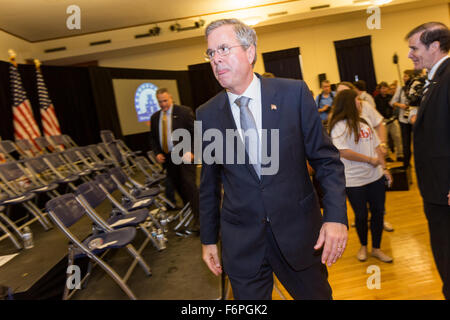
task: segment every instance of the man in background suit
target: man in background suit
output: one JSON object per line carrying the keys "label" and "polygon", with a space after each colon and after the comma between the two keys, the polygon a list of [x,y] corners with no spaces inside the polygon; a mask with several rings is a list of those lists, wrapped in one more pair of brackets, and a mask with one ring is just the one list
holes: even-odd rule
{"label": "man in background suit", "polygon": [[193,227],[185,231],[190,234],[199,232],[198,225],[199,221],[198,214],[198,190],[196,184],[196,178],[195,165],[191,164],[194,156],[191,152],[186,152],[183,156],[184,161],[180,164],[174,164],[171,157],[171,152],[174,146],[171,135],[172,132],[177,129],[187,129],[193,138],[194,134],[194,116],[193,112],[189,107],[173,104],[172,97],[166,88],[161,88],[157,90],[156,95],[161,110],[154,113],[151,118],[151,132],[150,130],[152,150],[156,153],[156,160],[166,168],[169,177],[176,190],[180,195],[184,203],[190,202],[194,217],[191,224]]}
{"label": "man in background suit", "polygon": [[[230,131],[237,133],[232,147],[225,141],[215,155],[221,154],[227,157],[227,161],[203,162],[200,189],[200,233],[204,261],[215,276],[223,273],[217,246],[220,231],[223,265],[228,276],[236,299],[272,299],[273,272],[290,294],[296,299],[332,299],[331,287],[328,282],[326,263],[330,266],[342,255],[347,239],[347,224],[344,171],[338,152],[324,131],[314,100],[309,89],[303,81],[261,77],[253,73],[253,67],[256,60],[256,32],[235,18],[213,21],[206,29],[208,48],[206,54],[209,59],[216,78],[225,89],[197,109],[197,120],[202,121],[202,130],[219,130],[225,138]],[[314,170],[324,192],[324,214],[323,218],[307,169],[307,159]],[[278,151],[279,164],[269,163],[258,160],[265,145],[271,155]],[[264,145],[262,130],[267,130],[267,140],[272,141],[272,135],[280,137],[273,143]],[[239,163],[237,152],[245,147],[245,164]],[[207,141],[203,141],[203,157],[212,145]],[[249,131],[258,132],[251,137],[241,140]],[[272,164],[278,170],[270,172]],[[229,162],[230,153],[235,158]]]}
{"label": "man in background suit", "polygon": [[432,250],[437,268],[443,282],[443,292],[446,299],[450,299],[450,60],[448,54],[450,47],[450,33],[447,26],[438,22],[429,22],[421,25],[413,29],[407,36],[410,50],[408,57],[413,61],[415,69],[420,70],[424,68],[428,69],[428,78],[425,85],[422,100],[413,126],[414,138],[414,157],[419,188],[424,202],[424,209],[428,222]]}

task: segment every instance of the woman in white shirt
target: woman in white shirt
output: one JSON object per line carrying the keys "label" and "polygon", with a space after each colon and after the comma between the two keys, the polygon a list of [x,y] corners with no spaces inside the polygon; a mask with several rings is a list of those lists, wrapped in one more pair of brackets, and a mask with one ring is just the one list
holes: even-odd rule
{"label": "woman in white shirt", "polygon": [[371,212],[370,227],[372,238],[372,255],[384,262],[392,262],[393,259],[381,251],[380,247],[383,229],[385,202],[385,182],[392,183],[392,178],[385,166],[384,157],[380,147],[380,142],[372,127],[370,120],[360,116],[361,104],[354,90],[343,90],[338,93],[333,104],[333,113],[329,123],[329,132],[335,146],[339,149],[342,161],[345,167],[346,187],[347,196],[355,214],[356,227],[361,246],[356,257],[361,261],[365,261],[367,257],[368,219],[368,204]]}

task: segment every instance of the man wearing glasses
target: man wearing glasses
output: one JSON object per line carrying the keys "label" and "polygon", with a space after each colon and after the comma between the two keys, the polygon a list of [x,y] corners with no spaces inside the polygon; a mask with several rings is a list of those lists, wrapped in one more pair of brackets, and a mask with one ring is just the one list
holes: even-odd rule
{"label": "man wearing glasses", "polygon": [[[347,224],[344,171],[338,152],[324,131],[311,92],[303,81],[261,77],[253,72],[256,56],[256,35],[254,30],[236,19],[225,19],[212,22],[206,29],[206,35],[208,47],[206,54],[216,78],[225,90],[197,109],[197,120],[201,120],[203,133],[210,129],[219,130],[225,136],[231,130],[236,130],[238,143],[223,143],[223,155],[234,154],[234,162],[203,163],[200,190],[200,234],[203,252],[203,260],[215,275],[222,274],[222,269],[217,246],[220,230],[223,266],[229,278],[235,299],[272,299],[273,272],[292,296],[296,299],[332,299],[332,292],[328,282],[326,263],[329,267],[341,257],[347,243]],[[322,218],[317,198],[308,174],[306,159],[312,165],[324,191],[324,214]],[[279,163],[277,172],[268,173],[261,155],[266,150],[279,153]],[[239,163],[236,156],[239,143],[245,147],[245,164]],[[209,149],[210,141],[203,141],[203,150]],[[272,135],[279,138],[267,145],[264,141],[272,141]]]}

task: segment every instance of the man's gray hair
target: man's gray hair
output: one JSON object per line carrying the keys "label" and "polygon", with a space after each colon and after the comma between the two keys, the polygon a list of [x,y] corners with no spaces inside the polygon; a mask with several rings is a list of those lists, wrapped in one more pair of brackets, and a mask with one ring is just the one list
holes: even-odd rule
{"label": "man's gray hair", "polygon": [[222,26],[227,25],[232,25],[237,39],[242,46],[247,50],[253,44],[255,48],[255,55],[254,60],[252,64],[254,65],[256,61],[257,56],[256,52],[257,42],[257,36],[255,30],[249,26],[237,19],[222,19],[211,22],[206,28],[205,32],[205,36],[207,39],[212,31]]}

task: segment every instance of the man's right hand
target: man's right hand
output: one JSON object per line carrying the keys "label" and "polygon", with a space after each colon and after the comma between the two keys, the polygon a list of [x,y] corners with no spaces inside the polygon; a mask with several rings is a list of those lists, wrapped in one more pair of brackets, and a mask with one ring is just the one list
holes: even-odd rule
{"label": "man's right hand", "polygon": [[164,155],[164,154],[161,153],[156,156],[156,161],[157,159],[158,163],[162,164],[163,163],[167,160],[166,159]]}
{"label": "man's right hand", "polygon": [[213,274],[217,276],[221,274],[222,272],[222,266],[221,266],[218,254],[218,249],[216,244],[212,244],[210,245],[202,245],[202,257],[204,261]]}

